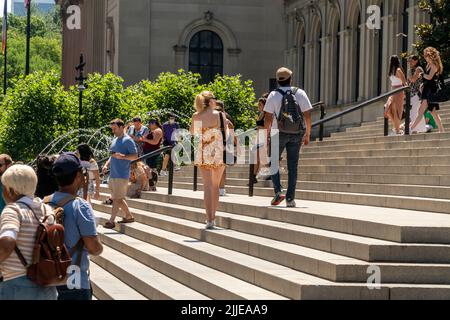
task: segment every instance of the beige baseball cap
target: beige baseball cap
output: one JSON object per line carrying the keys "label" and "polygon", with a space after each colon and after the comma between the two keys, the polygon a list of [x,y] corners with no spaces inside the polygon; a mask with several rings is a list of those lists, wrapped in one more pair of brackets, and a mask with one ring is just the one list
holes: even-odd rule
{"label": "beige baseball cap", "polygon": [[276,75],[277,82],[278,81],[284,81],[290,78],[292,78],[291,77],[293,73],[290,69],[283,67],[279,69],[278,68]]}

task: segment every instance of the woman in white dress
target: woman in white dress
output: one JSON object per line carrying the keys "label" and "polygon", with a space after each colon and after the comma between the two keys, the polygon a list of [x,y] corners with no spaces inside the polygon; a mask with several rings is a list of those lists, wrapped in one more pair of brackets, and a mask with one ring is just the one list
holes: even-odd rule
{"label": "woman in white dress", "polygon": [[[412,107],[411,112],[411,123],[414,123],[419,113],[419,109],[421,104],[420,95],[420,90],[422,82],[421,76],[424,72],[423,68],[421,67],[419,58],[416,54],[409,57],[408,62],[410,69],[410,75],[408,78],[408,82],[411,88],[411,103]],[[427,132],[427,129],[424,117],[418,124],[412,133],[423,133]]]}
{"label": "woman in white dress", "polygon": [[[405,95],[403,91],[394,95],[390,96],[385,106],[385,111],[384,116],[388,119],[393,123],[394,128],[393,130],[396,135],[400,135],[404,133],[400,129],[404,106],[404,99]],[[400,65],[400,60],[398,56],[392,55],[390,60],[389,75],[391,82],[392,90],[399,88],[406,85],[406,80],[405,75]]]}

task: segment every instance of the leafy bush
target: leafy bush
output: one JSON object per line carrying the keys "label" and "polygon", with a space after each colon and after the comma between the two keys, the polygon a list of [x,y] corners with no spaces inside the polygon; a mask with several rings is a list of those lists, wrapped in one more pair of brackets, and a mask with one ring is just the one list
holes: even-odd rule
{"label": "leafy bush", "polygon": [[[138,109],[126,101],[127,95],[123,87],[123,79],[111,73],[104,75],[96,73],[89,75],[86,84],[86,89],[83,93],[83,107],[82,124],[83,128],[99,128],[103,126],[108,125],[110,121],[116,118],[120,118],[126,121],[134,116]],[[76,100],[76,110],[78,110],[78,100],[79,94],[78,88],[74,86],[70,88],[70,94],[73,100]],[[78,117],[78,111],[77,112],[77,119]]]}
{"label": "leafy bush", "polygon": [[26,77],[21,77],[16,80],[13,88],[8,91],[8,95],[4,99],[2,103],[3,113],[0,122],[0,151],[8,153],[16,160],[28,160],[34,158],[49,142],[72,129],[76,128],[73,108],[74,104],[70,97],[64,89],[60,82],[59,74],[53,72],[49,73],[37,72]]}
{"label": "leafy bush", "polygon": [[253,87],[253,82],[250,80],[242,82],[241,75],[233,76],[221,76],[217,75],[214,82],[207,85],[207,88],[212,91],[218,99],[223,101],[225,106],[225,111],[232,117],[236,129],[246,130],[255,127],[256,123],[257,111],[258,111],[254,104],[256,99]]}

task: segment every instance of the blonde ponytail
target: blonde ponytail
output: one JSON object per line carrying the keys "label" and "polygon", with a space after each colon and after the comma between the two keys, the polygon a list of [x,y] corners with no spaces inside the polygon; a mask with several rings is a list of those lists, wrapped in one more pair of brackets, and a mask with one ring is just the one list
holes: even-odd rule
{"label": "blonde ponytail", "polygon": [[208,108],[212,99],[215,99],[214,94],[210,91],[204,91],[202,92],[196,96],[195,103],[195,108],[197,112],[201,112],[207,108]]}

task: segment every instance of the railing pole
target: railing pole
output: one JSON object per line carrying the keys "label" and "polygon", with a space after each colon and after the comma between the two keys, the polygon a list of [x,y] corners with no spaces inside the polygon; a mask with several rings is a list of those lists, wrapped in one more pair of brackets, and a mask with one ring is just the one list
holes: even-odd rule
{"label": "railing pole", "polygon": [[[319,141],[323,141],[324,131],[324,123],[322,123],[320,124],[319,137]],[[326,114],[325,110],[325,106],[322,104],[320,108],[321,109],[321,113],[320,120],[323,120],[325,118]]]}
{"label": "railing pole", "polygon": [[251,163],[249,167],[249,197],[253,197],[254,191],[254,177],[253,179],[255,164],[253,163]]}
{"label": "railing pole", "polygon": [[411,102],[411,90],[409,89],[406,90],[405,111],[405,135],[410,135],[410,120]]}
{"label": "railing pole", "polygon": [[384,136],[388,136],[389,134],[389,121],[385,116],[384,121]]}
{"label": "railing pole", "polygon": [[191,163],[194,164],[193,175],[193,190],[194,192],[198,191],[198,168],[199,167],[195,166],[195,158],[194,141],[194,137],[192,137],[191,144],[192,148],[191,159]]}
{"label": "railing pole", "polygon": [[194,175],[193,190],[194,192],[198,191],[198,170],[197,166],[194,165]]}
{"label": "railing pole", "polygon": [[172,159],[170,154],[169,156],[169,173],[168,190],[168,195],[172,195],[173,193],[173,179],[174,169]]}

